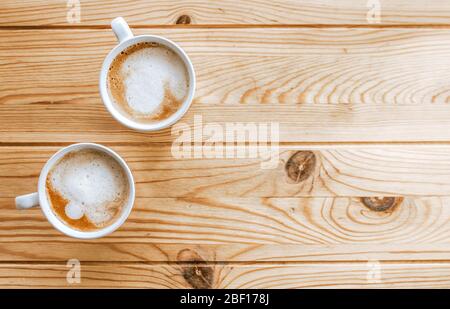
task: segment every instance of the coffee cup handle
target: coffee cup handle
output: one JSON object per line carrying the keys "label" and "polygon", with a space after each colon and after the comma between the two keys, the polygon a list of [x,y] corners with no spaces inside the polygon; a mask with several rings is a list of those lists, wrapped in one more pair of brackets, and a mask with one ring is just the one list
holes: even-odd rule
{"label": "coffee cup handle", "polygon": [[111,22],[111,26],[114,33],[119,42],[120,43],[134,36],[126,21],[121,17],[117,17]]}
{"label": "coffee cup handle", "polygon": [[26,209],[34,207],[39,206],[39,195],[36,191],[35,193],[28,194],[19,196],[15,198],[15,202],[17,210],[18,209]]}

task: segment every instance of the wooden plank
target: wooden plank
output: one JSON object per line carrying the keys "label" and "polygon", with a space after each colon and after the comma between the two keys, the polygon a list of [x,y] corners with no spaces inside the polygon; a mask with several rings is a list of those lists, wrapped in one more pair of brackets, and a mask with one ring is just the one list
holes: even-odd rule
{"label": "wooden plank", "polygon": [[0,261],[59,261],[74,258],[84,261],[134,261],[177,262],[182,255],[195,256],[204,261],[224,262],[315,261],[364,261],[370,259],[391,261],[406,260],[450,260],[449,239],[450,199],[446,197],[400,197],[379,203],[378,208],[373,208],[373,200],[357,198],[217,198],[213,199],[187,198],[139,198],[130,217],[121,229],[105,238],[89,241],[81,241],[64,236],[55,230],[45,219],[39,209],[20,211],[14,208],[12,199],[0,199]]}
{"label": "wooden plank", "polygon": [[[326,0],[278,0],[270,1],[249,0],[245,1],[231,0],[214,1],[172,0],[144,1],[146,0],[113,2],[105,0],[86,0],[80,1],[80,23],[71,24],[67,17],[70,10],[75,7],[67,5],[68,1],[54,0],[31,0],[25,1],[3,0],[0,9],[0,26],[7,26],[77,26],[108,25],[111,19],[118,16],[124,16],[132,25],[170,25],[189,22],[196,25],[245,25],[326,24],[364,25],[369,23],[367,16],[375,7],[366,1],[360,1],[342,0],[338,1]],[[450,24],[450,4],[444,0],[380,0],[381,17],[379,23],[383,25],[438,24]],[[189,19],[179,17],[189,15]]]}
{"label": "wooden plank", "polygon": [[[278,159],[274,156],[274,160],[278,165],[272,169],[262,169],[262,159],[256,158],[193,158],[179,159],[172,156],[171,145],[145,144],[138,146],[110,146],[125,158],[133,172],[137,188],[137,196],[142,198],[165,197],[202,197],[206,198],[223,197],[325,197],[348,196],[396,196],[405,195],[428,196],[444,196],[450,193],[450,147],[429,145],[421,146],[364,146],[357,147],[341,146],[318,146],[314,147],[280,146]],[[0,147],[0,197],[10,198],[36,190],[39,173],[45,163],[60,147],[34,146]],[[295,173],[304,164],[309,162],[309,166],[304,166],[301,173]]]}
{"label": "wooden plank", "polygon": [[0,288],[57,288],[96,287],[109,288],[115,287],[140,288],[251,288],[259,289],[266,288],[417,288],[450,288],[450,263],[382,263],[370,262],[368,263],[334,263],[279,265],[281,264],[255,265],[209,265],[187,264],[175,265],[159,264],[155,265],[137,264],[81,264],[81,282],[69,284],[66,277],[70,268],[62,264],[0,264]]}
{"label": "wooden plank", "polygon": [[[197,71],[198,83],[196,99],[189,113],[181,121],[194,126],[194,115],[202,115],[204,123],[249,122],[279,122],[281,142],[347,142],[450,141],[450,110],[448,106],[450,86],[450,29],[419,30],[399,29],[374,30],[370,29],[275,29],[139,29],[136,33],[152,33],[168,36],[181,44],[192,58]],[[147,142],[168,142],[174,139],[169,129],[151,134],[136,133],[117,124],[104,108],[98,93],[98,73],[104,56],[115,43],[112,33],[108,30],[36,30],[11,31],[0,31],[0,141],[9,143],[24,142],[65,142],[82,141],[142,143]]]}

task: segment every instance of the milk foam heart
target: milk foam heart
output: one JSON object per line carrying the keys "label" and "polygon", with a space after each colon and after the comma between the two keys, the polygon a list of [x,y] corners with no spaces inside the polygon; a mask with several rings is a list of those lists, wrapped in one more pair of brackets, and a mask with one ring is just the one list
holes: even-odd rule
{"label": "milk foam heart", "polygon": [[80,150],[68,154],[61,159],[53,168],[50,172],[47,179],[47,190],[52,207],[57,215],[67,223],[73,227],[80,229],[93,228],[100,228],[108,224],[118,214],[126,199],[128,194],[128,182],[123,170],[117,161],[107,154],[100,151],[92,150]]}
{"label": "milk foam heart", "polygon": [[175,113],[187,95],[189,87],[188,76],[187,70],[183,61],[175,52],[164,46],[159,44],[147,42],[143,42],[131,46],[118,55],[113,62],[110,67],[108,75],[108,89],[109,93],[119,110],[127,116],[136,121],[152,121],[164,119]]}
{"label": "milk foam heart", "polygon": [[145,114],[150,114],[156,111],[165,98],[166,87],[169,89],[177,100],[182,100],[187,92],[187,80],[184,65],[181,59],[173,52],[163,47],[144,48],[136,51],[128,56],[122,66],[122,73],[125,77],[125,94],[128,104],[134,111]]}

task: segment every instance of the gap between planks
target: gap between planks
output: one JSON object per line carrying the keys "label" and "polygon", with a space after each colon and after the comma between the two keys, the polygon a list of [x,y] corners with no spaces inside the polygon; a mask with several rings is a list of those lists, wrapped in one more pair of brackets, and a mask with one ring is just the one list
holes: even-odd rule
{"label": "gap between planks", "polygon": [[[86,266],[111,265],[115,265],[119,266],[123,265],[138,266],[166,266],[170,265],[179,266],[202,265],[215,266],[213,265],[221,266],[221,265],[230,267],[237,266],[291,266],[314,265],[359,265],[364,264],[365,260],[337,260],[315,261],[201,261],[189,262],[167,261],[117,261],[111,260],[105,261],[83,260],[79,262]],[[437,265],[442,264],[450,264],[450,260],[430,260],[426,259],[414,260],[386,260],[380,259],[375,261],[377,261],[385,265],[418,264],[433,264]],[[27,260],[18,261],[14,260],[2,260],[0,263],[0,267],[4,265],[15,265],[19,266],[24,265],[32,265],[36,266],[45,265],[65,266],[67,261],[48,261],[42,260],[38,261],[32,260],[27,261]],[[368,259],[367,261],[371,260],[375,259]]]}
{"label": "gap between planks", "polygon": [[[214,24],[192,24],[186,25],[174,24],[158,25],[130,24],[130,27],[134,29],[206,29],[235,29],[250,28],[255,29],[278,28],[299,28],[306,29],[311,28],[315,29],[322,28],[342,28],[365,29],[425,29],[450,29],[450,24],[293,24],[285,25],[269,24],[265,25],[257,24],[240,24],[228,25],[224,24],[220,25]],[[100,30],[111,29],[110,25],[72,25],[68,26],[62,25],[56,25],[16,26],[6,26],[0,26],[0,30],[63,30],[67,29],[76,30]]]}
{"label": "gap between planks", "polygon": [[[399,148],[407,146],[408,147],[414,146],[419,148],[422,147],[445,147],[450,146],[450,140],[448,141],[406,141],[402,142],[396,141],[365,141],[341,142],[337,141],[331,142],[297,142],[281,141],[277,143],[281,147],[288,147],[294,150],[300,149],[307,150],[338,148],[376,148],[385,147],[394,148],[399,147]],[[0,147],[65,147],[76,143],[89,142],[97,143],[94,141],[70,142],[0,142]],[[113,142],[115,141],[109,142],[106,141],[99,143],[106,146],[171,146],[174,142]],[[228,147],[258,146],[258,143],[252,143],[248,142],[244,143],[234,143],[218,142],[218,144]],[[203,142],[201,146],[191,143],[191,146],[198,147],[205,146]]]}

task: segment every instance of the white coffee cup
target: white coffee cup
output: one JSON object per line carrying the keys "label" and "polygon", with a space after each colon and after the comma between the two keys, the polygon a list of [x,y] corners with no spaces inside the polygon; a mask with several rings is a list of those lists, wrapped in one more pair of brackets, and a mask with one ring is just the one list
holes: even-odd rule
{"label": "white coffee cup", "polygon": [[[192,62],[182,48],[172,41],[162,37],[154,35],[146,35],[134,36],[125,20],[121,16],[113,20],[111,24],[112,29],[120,43],[112,49],[105,59],[102,66],[99,83],[100,93],[105,106],[114,118],[121,123],[129,128],[144,132],[160,130],[169,127],[178,121],[188,110],[193,100],[195,91],[196,83],[195,73]],[[142,42],[151,42],[160,44],[168,48],[177,54],[184,63],[188,73],[189,88],[186,98],[178,110],[168,118],[152,123],[143,123],[134,121],[128,118],[119,111],[114,105],[109,95],[107,87],[107,81],[108,71],[113,60],[123,51],[127,48],[133,45]]]}
{"label": "white coffee cup", "polygon": [[[133,177],[129,168],[123,159],[116,153],[112,150],[104,146],[91,143],[79,143],[63,148],[53,155],[46,163],[41,171],[38,182],[38,192],[33,193],[16,197],[16,207],[19,209],[27,209],[32,207],[39,206],[48,220],[56,229],[69,236],[82,239],[90,239],[102,237],[113,232],[125,222],[131,211],[134,203],[135,195],[135,187]],[[91,149],[103,152],[114,158],[123,169],[129,184],[129,194],[127,202],[123,205],[120,216],[110,225],[98,230],[92,231],[80,231],[72,228],[61,221],[54,213],[49,203],[46,191],[46,184],[47,176],[54,165],[68,153],[74,151],[82,150],[83,149]]]}

